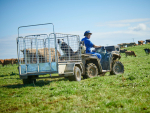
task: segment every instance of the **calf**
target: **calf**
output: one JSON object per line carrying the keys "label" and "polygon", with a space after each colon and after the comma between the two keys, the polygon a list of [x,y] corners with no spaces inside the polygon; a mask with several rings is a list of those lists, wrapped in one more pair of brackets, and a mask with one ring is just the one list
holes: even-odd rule
{"label": "calf", "polygon": [[[37,63],[37,55],[39,59],[38,58],[39,62],[40,63],[49,62],[49,49],[47,48],[40,48],[42,49],[38,49],[36,54],[36,49],[26,49],[26,56],[23,56],[27,58],[27,63]],[[51,58],[51,62],[52,62],[56,61],[55,56],[55,48],[50,48]],[[58,52],[60,51],[57,51],[58,58],[62,55]],[[22,63],[23,63],[25,62],[25,58],[21,59]],[[24,55],[24,50],[22,50],[20,51],[23,52]]]}
{"label": "calf", "polygon": [[129,56],[133,56],[132,55],[136,57],[136,55],[134,51],[125,51],[126,57],[129,55]]}
{"label": "calf", "polygon": [[149,54],[150,53],[150,49],[149,48],[145,48],[147,49],[144,49],[146,54]]}

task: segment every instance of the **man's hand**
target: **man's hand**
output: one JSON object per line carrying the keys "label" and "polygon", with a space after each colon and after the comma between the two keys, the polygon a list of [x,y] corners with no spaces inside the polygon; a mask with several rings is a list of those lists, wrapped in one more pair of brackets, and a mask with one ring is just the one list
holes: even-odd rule
{"label": "man's hand", "polygon": [[101,48],[103,46],[98,46],[94,45],[94,48]]}

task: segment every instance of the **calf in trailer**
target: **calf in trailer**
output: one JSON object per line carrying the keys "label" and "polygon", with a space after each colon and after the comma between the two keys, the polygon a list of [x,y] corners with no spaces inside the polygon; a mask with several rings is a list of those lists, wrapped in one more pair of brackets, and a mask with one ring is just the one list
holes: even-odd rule
{"label": "calf in trailer", "polygon": [[[26,55],[25,55],[24,50],[21,50],[22,53],[23,51],[24,56],[23,60],[24,59],[23,61],[25,61],[25,57],[27,59],[27,63],[37,63],[37,57],[39,61],[39,63],[49,62],[49,49],[47,48],[40,48],[42,49],[38,49],[36,52],[36,49],[26,49],[25,53],[26,51]],[[55,56],[55,49],[54,48],[50,48],[51,62],[55,62],[56,61]],[[57,54],[59,58],[60,56],[60,54],[57,50]]]}

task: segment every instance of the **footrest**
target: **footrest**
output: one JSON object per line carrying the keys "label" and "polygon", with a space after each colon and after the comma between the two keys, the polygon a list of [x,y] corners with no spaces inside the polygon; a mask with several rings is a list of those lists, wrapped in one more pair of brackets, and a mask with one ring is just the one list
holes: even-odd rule
{"label": "footrest", "polygon": [[110,72],[110,70],[102,70],[102,72]]}

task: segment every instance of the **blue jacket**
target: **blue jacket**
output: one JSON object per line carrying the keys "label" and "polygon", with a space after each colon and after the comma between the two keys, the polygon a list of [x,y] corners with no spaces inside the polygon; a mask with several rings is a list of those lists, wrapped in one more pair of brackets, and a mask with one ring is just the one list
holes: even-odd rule
{"label": "blue jacket", "polygon": [[84,41],[86,48],[86,53],[91,53],[91,48],[95,45],[86,37],[84,38],[80,41]]}
{"label": "blue jacket", "polygon": [[86,48],[86,53],[89,53],[95,55],[100,59],[102,59],[101,55],[99,53],[91,52],[91,48],[95,46],[94,45],[87,37],[84,38],[80,41],[84,41]]}

